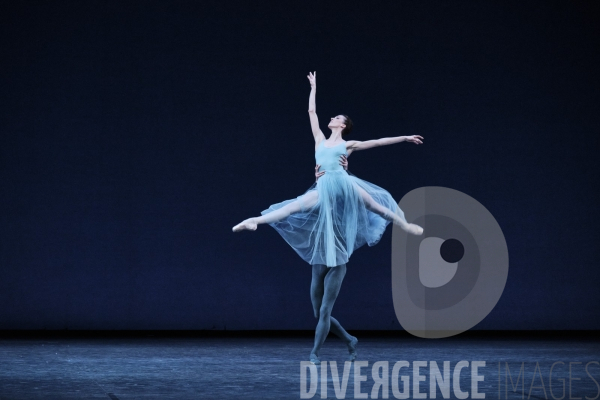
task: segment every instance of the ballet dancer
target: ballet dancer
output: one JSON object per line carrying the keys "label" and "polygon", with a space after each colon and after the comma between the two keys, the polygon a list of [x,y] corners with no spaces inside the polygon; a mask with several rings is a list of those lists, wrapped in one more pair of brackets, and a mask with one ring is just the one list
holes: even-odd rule
{"label": "ballet dancer", "polygon": [[406,221],[404,213],[390,194],[385,189],[350,174],[343,165],[353,152],[403,142],[422,144],[423,137],[419,135],[390,137],[365,141],[346,141],[341,138],[351,133],[353,123],[347,115],[338,115],[332,118],[328,126],[332,133],[327,140],[319,126],[316,110],[316,72],[308,75],[311,88],[308,111],[315,144],[315,157],[317,165],[315,169],[316,182],[301,196],[272,205],[257,217],[248,218],[232,228],[234,233],[244,230],[255,231],[258,225],[267,223],[275,229],[305,261],[312,265],[311,299],[315,316],[318,320],[313,348],[309,358],[313,364],[320,364],[319,353],[322,345],[330,330],[347,344],[351,361],[356,359],[357,339],[346,332],[336,319],[330,315],[346,272],[346,264],[354,251],[365,244],[372,246],[376,245],[388,224],[392,222],[410,234],[421,235],[424,228]]}

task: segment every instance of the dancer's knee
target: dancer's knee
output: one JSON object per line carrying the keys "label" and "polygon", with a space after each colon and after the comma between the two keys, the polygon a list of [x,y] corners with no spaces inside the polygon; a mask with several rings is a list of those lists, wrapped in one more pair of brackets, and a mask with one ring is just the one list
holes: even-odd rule
{"label": "dancer's knee", "polygon": [[374,200],[371,196],[366,197],[368,198],[363,198],[364,203],[366,208],[371,211],[375,212],[379,211],[379,204],[376,202]]}
{"label": "dancer's knee", "polygon": [[316,319],[319,319],[320,313],[320,301],[318,304],[313,301],[313,313]]}
{"label": "dancer's knee", "polygon": [[325,306],[321,306],[321,307],[319,310],[319,314],[318,318],[321,319],[329,319],[331,315],[331,307]]}

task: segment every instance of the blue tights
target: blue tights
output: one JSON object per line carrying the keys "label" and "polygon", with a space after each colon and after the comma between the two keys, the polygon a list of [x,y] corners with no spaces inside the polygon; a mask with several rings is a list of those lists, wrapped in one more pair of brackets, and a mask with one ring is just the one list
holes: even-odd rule
{"label": "blue tights", "polygon": [[314,346],[310,354],[318,356],[322,345],[326,338],[330,330],[349,346],[355,338],[347,333],[336,319],[331,316],[332,309],[340,290],[343,279],[346,273],[346,264],[342,264],[335,267],[330,267],[320,264],[312,265],[311,298],[315,317],[319,320],[316,328]]}

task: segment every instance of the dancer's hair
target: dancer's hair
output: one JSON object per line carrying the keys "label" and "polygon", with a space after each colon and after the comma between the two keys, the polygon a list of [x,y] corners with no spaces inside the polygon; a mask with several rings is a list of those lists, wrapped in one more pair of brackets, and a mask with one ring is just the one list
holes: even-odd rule
{"label": "dancer's hair", "polygon": [[346,115],[343,115],[344,119],[345,117],[345,122],[343,123],[347,126],[342,130],[342,136],[345,136],[351,133],[353,127],[353,123],[351,119]]}

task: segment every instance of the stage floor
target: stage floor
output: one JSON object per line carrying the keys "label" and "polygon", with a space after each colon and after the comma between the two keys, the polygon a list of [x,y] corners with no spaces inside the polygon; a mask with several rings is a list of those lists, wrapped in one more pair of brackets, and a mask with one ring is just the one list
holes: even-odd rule
{"label": "stage floor", "polygon": [[[290,399],[301,399],[301,361],[307,361],[313,340],[311,336],[226,337],[16,337],[0,337],[0,399]],[[425,377],[419,386],[419,392],[430,398],[429,361],[436,361],[440,371],[444,361],[449,361],[453,375],[457,361],[468,361],[469,365],[460,372],[460,390],[471,392],[473,361],[486,361],[485,367],[479,367],[478,372],[485,379],[478,381],[478,393],[485,393],[485,399],[561,398],[565,386],[565,398],[598,398],[600,377],[600,341],[594,336],[541,337],[530,335],[499,334],[493,337],[460,336],[444,339],[420,339],[406,335],[399,337],[361,336],[355,332],[359,340],[357,360],[369,362],[359,370],[366,380],[360,383],[360,391],[370,398],[374,384],[372,369],[374,362],[388,361],[389,371],[383,375],[393,380],[392,369],[397,361],[407,361],[411,366],[400,369],[399,376],[410,380],[411,399],[417,393],[413,389],[413,370],[416,360],[427,363],[416,372]],[[329,336],[321,352],[322,361],[336,361],[341,382],[347,348],[339,339]],[[330,364],[327,370],[327,398],[337,399]],[[355,398],[354,371],[352,366],[344,398]],[[505,392],[505,378],[509,373],[515,385],[523,365],[517,393],[512,391],[510,379]],[[320,399],[322,387],[319,380],[313,399]],[[306,392],[310,387],[310,368],[306,368]],[[553,364],[552,390],[550,394],[550,369]],[[456,392],[450,387],[450,398],[456,398]],[[390,383],[389,398],[395,398]],[[444,398],[437,388],[437,399]],[[520,393],[524,381],[524,396]],[[321,377],[322,365],[317,372]]]}

